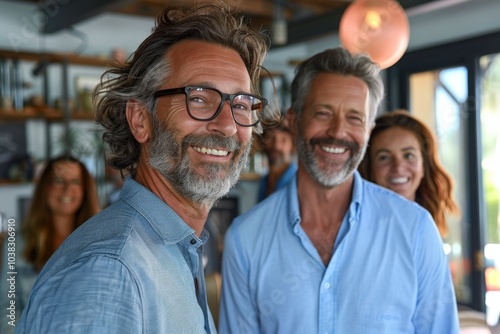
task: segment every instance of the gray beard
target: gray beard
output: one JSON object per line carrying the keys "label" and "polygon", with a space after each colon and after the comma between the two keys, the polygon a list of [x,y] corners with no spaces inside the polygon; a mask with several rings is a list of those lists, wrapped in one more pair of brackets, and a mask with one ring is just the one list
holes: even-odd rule
{"label": "gray beard", "polygon": [[[149,153],[149,165],[162,174],[182,196],[196,203],[206,204],[211,207],[216,201],[228,193],[231,188],[238,182],[242,171],[246,165],[251,148],[251,141],[244,148],[234,137],[223,137],[212,135],[189,135],[183,138],[181,144],[177,140],[179,131],[164,126],[157,121],[153,122],[154,134]],[[205,171],[204,175],[198,173],[191,164],[187,150],[190,146],[205,147],[219,147],[233,152],[233,159],[229,165],[218,163],[204,163],[200,165]],[[226,171],[227,178],[220,178],[219,173]]]}
{"label": "gray beard", "polygon": [[[327,140],[327,139],[312,141],[308,144],[299,133],[297,141],[297,149],[299,160],[312,178],[322,186],[326,188],[334,188],[345,182],[348,178],[352,176],[354,172],[358,167],[365,154],[368,145],[364,145],[360,148],[354,143],[341,140]],[[318,159],[314,155],[313,149],[315,145],[319,145],[321,141],[325,143],[329,142],[330,143],[337,142],[350,148],[350,156],[339,172],[332,171],[335,167],[334,163],[324,162],[325,167],[320,166]]]}

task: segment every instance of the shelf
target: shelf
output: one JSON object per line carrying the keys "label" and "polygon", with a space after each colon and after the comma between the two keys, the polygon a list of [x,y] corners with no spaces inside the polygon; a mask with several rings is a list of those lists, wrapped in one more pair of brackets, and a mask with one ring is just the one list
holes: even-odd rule
{"label": "shelf", "polygon": [[28,52],[17,52],[4,50],[0,50],[0,57],[10,59],[15,59],[31,61],[37,62],[42,61],[46,61],[52,63],[62,63],[67,62],[71,64],[101,67],[105,67],[115,62],[115,60],[104,57],[98,57],[86,56],[78,55],[70,53],[52,54],[50,53],[44,54]]}
{"label": "shelf", "polygon": [[258,173],[254,172],[243,172],[240,179],[243,181],[259,181],[262,177],[262,175]]}
{"label": "shelf", "polygon": [[[18,166],[17,153],[30,156],[38,160],[46,160],[52,157],[58,142],[65,139],[67,144],[72,145],[71,149],[76,148],[82,145],[90,147],[95,144],[79,142],[88,139],[83,137],[70,138],[80,126],[88,130],[89,123],[94,121],[94,113],[91,105],[82,100],[84,96],[76,92],[76,98],[71,98],[69,93],[70,83],[76,76],[73,70],[75,66],[88,67],[92,73],[96,70],[89,67],[95,67],[102,71],[114,64],[114,60],[104,57],[98,57],[82,56],[70,53],[52,54],[40,54],[32,52],[16,52],[4,50],[0,50],[0,58],[2,62],[2,70],[8,71],[9,75],[3,79],[0,85],[9,85],[13,97],[22,98],[24,108],[16,110],[13,100],[9,105],[3,101],[1,106],[10,108],[0,108],[0,116],[1,138],[7,138],[4,144],[0,143],[0,151],[5,147],[10,151],[15,150],[15,154],[0,162],[0,171],[3,178],[7,177],[12,174],[10,168],[15,168],[16,176]],[[21,70],[31,62],[35,63],[37,67],[47,69],[39,72],[43,80],[41,90],[37,87],[37,95],[44,99],[30,99],[24,90],[19,89],[26,78]],[[53,74],[59,74],[59,69],[63,79],[57,78],[61,96],[54,100],[54,104],[50,103],[49,88],[54,81]],[[27,181],[0,179],[0,186],[22,185]],[[77,69],[78,73],[87,71],[84,69]],[[63,147],[64,151],[71,148]]]}
{"label": "shelf", "polygon": [[[27,107],[20,111],[15,110],[11,109],[9,110],[5,110],[0,109],[0,120],[20,120],[24,121],[30,119],[38,118],[43,119],[57,121],[64,121],[64,116],[63,112],[57,109],[49,107]],[[76,110],[71,113],[71,120],[94,120],[94,114],[91,112],[79,110]]]}

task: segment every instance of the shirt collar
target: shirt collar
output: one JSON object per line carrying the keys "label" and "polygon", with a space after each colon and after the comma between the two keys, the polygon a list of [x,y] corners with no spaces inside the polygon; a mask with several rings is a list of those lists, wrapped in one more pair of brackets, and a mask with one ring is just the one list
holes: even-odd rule
{"label": "shirt collar", "polygon": [[288,220],[293,228],[301,222],[300,213],[298,198],[297,183],[297,173],[285,188],[289,189],[285,192],[289,195],[287,203],[288,206],[287,211],[289,213]]}
{"label": "shirt collar", "polygon": [[[361,205],[363,194],[363,180],[361,176],[358,171],[354,171],[354,178],[352,196],[351,202],[349,206],[348,216],[351,223],[358,221],[361,213]],[[289,197],[287,203],[289,206],[287,211],[289,212],[288,220],[293,227],[301,222],[300,213],[298,198],[297,185],[297,177],[294,177],[287,187],[289,188],[287,192]]]}
{"label": "shirt collar", "polygon": [[[208,237],[208,233],[204,230],[198,239],[195,234],[195,231],[190,227],[163,201],[148,189],[130,177],[125,180],[124,185],[120,193],[120,198],[134,208],[152,227],[159,236],[163,239],[165,243],[177,243],[182,240],[193,245],[203,244]],[[192,242],[193,238],[196,242]]]}
{"label": "shirt collar", "polygon": [[351,203],[349,208],[350,218],[351,223],[354,221],[359,221],[361,213],[361,206],[363,195],[363,180],[361,176],[357,170],[354,173],[354,177],[352,197]]}

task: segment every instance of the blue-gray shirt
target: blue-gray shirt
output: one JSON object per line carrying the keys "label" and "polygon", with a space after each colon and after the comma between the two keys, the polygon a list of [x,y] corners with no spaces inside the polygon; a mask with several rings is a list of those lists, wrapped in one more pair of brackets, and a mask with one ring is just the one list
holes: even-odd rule
{"label": "blue-gray shirt", "polygon": [[235,220],[226,234],[224,247],[221,307],[219,334],[242,334],[253,333],[285,334],[296,333],[385,334],[408,333],[431,334],[454,334],[459,332],[456,302],[448,264],[437,229],[429,213],[419,206],[390,191],[363,180],[356,171],[351,203],[341,225],[328,266],[324,265],[316,249],[301,226],[301,219],[297,194],[297,181],[295,177],[290,184]]}
{"label": "blue-gray shirt", "polygon": [[118,201],[85,223],[64,242],[41,271],[15,333],[43,334],[54,333],[87,334],[92,333],[216,333],[215,326],[207,305],[202,264],[202,247],[208,236],[205,229],[199,239],[190,227],[158,197],[129,177],[125,183]]}

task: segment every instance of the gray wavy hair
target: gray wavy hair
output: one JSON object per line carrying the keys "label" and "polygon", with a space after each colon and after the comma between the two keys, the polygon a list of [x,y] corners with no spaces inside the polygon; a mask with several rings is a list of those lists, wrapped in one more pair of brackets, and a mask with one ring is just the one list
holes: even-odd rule
{"label": "gray wavy hair", "polygon": [[302,113],[305,100],[311,86],[312,82],[318,74],[325,73],[331,73],[341,75],[351,75],[359,78],[367,84],[369,91],[369,102],[370,108],[369,123],[373,125],[379,107],[384,97],[384,87],[382,79],[380,75],[380,68],[366,54],[353,54],[341,47],[326,50],[311,57],[298,65],[295,78],[292,83],[291,90],[292,106],[298,117]]}
{"label": "gray wavy hair", "polygon": [[[146,38],[131,57],[123,64],[117,64],[102,75],[100,84],[96,86],[93,97],[96,108],[96,121],[104,127],[103,139],[107,146],[107,164],[114,168],[135,175],[140,153],[140,146],[133,136],[129,128],[125,113],[127,101],[133,99],[143,103],[154,117],[156,110],[157,100],[153,95],[165,82],[169,74],[169,59],[165,56],[172,45],[186,39],[192,39],[216,44],[234,49],[241,57],[248,71],[252,84],[252,93],[258,94],[259,76],[268,47],[264,35],[250,27],[232,13],[218,6],[212,5],[199,5],[185,11],[177,8],[168,8],[158,15],[152,34]],[[276,110],[266,110],[266,118],[272,120]],[[253,128],[254,133],[262,133],[262,124]]]}

